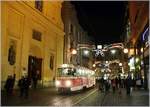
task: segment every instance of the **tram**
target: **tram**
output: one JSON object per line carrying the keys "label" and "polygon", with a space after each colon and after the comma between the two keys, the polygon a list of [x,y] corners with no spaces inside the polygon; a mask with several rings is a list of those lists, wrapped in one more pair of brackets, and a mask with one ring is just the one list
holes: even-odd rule
{"label": "tram", "polygon": [[55,83],[56,89],[57,87],[58,92],[69,92],[81,90],[87,88],[89,88],[95,85],[96,84],[95,79],[95,72],[92,70],[88,69],[84,67],[79,66],[75,66],[71,64],[63,64],[59,67],[58,67],[57,71],[57,75]]}

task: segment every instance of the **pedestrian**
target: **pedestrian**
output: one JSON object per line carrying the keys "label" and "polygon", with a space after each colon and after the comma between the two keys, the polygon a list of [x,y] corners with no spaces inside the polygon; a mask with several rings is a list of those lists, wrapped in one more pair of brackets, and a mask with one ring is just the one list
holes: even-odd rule
{"label": "pedestrian", "polygon": [[99,88],[103,93],[104,89],[104,78],[102,77],[99,81]]}
{"label": "pedestrian", "polygon": [[118,89],[118,78],[116,76],[115,81],[116,85],[116,89]]}
{"label": "pedestrian", "polygon": [[115,93],[116,86],[115,79],[116,78],[113,78],[111,83],[112,85],[113,93]]}
{"label": "pedestrian", "polygon": [[126,79],[124,75],[123,82],[123,88],[126,88]]}
{"label": "pedestrian", "polygon": [[21,76],[23,77],[19,80],[18,84],[20,91],[20,97],[23,97],[28,98],[29,87],[31,83],[30,79],[26,76]]}
{"label": "pedestrian", "polygon": [[118,86],[119,94],[121,94],[121,89],[122,83],[120,75],[118,77]]}
{"label": "pedestrian", "polygon": [[18,85],[20,93],[20,97],[23,97],[24,91],[24,76],[22,76],[18,83]]}
{"label": "pedestrian", "polygon": [[5,84],[4,88],[5,88],[7,96],[8,95],[12,95],[15,81],[16,74],[14,74],[13,78],[12,75],[8,75],[8,77]]}
{"label": "pedestrian", "polygon": [[104,85],[105,83],[105,92],[108,92],[109,90],[109,80],[105,80]]}
{"label": "pedestrian", "polygon": [[127,95],[130,95],[131,89],[131,84],[132,80],[130,75],[128,75],[128,77],[126,79],[126,91]]}
{"label": "pedestrian", "polygon": [[24,88],[25,98],[28,98],[29,88],[29,87],[31,84],[30,78],[26,75],[24,79],[23,86]]}
{"label": "pedestrian", "polygon": [[13,92],[13,90],[15,83],[16,74],[15,73],[11,79],[10,90],[11,95]]}
{"label": "pedestrian", "polygon": [[4,86],[4,87],[6,91],[6,95],[9,96],[11,93],[11,79],[12,81],[11,77],[12,79],[11,75],[8,75],[6,82]]}
{"label": "pedestrian", "polygon": [[38,76],[36,73],[33,77],[33,86],[35,90],[37,86]]}

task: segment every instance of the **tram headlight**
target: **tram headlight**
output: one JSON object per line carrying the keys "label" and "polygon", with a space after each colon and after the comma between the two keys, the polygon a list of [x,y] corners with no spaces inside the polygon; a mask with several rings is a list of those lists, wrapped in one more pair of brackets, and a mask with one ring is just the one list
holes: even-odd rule
{"label": "tram headlight", "polygon": [[60,81],[56,80],[55,84],[57,88],[58,85],[59,87],[61,83],[60,82]]}
{"label": "tram headlight", "polygon": [[72,84],[73,83],[69,80],[68,79],[65,83],[66,87],[70,87]]}

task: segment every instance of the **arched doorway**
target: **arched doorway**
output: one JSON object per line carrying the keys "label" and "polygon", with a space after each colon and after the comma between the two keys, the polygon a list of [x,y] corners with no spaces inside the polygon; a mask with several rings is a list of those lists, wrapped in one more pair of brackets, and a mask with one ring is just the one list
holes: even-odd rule
{"label": "arched doorway", "polygon": [[31,45],[30,49],[29,53],[30,52],[28,59],[28,77],[32,79],[36,76],[37,76],[37,79],[40,80],[41,80],[42,72],[42,53],[40,52],[42,52],[40,47],[39,47],[35,45]]}

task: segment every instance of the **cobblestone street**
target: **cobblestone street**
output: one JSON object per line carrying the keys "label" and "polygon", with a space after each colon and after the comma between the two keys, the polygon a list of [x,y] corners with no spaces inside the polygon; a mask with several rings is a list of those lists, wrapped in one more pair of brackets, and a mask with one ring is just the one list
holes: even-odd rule
{"label": "cobblestone street", "polygon": [[117,94],[119,93],[117,91],[114,95],[111,91],[111,90],[107,93],[103,93],[100,91],[96,88],[97,87],[91,89],[84,91],[86,92],[78,92],[70,94],[58,94],[55,89],[56,88],[49,88],[33,90],[30,90],[30,95],[28,99],[26,99],[18,97],[19,94],[18,91],[15,91],[14,95],[10,97],[6,97],[2,91],[2,106],[7,106],[11,105],[16,106],[22,105],[23,106],[60,106],[70,106],[68,105],[75,106],[148,106],[149,104],[149,99],[148,92],[147,92],[144,90],[137,90],[133,91],[131,95],[126,95],[126,93],[124,89],[123,89],[121,94]]}

